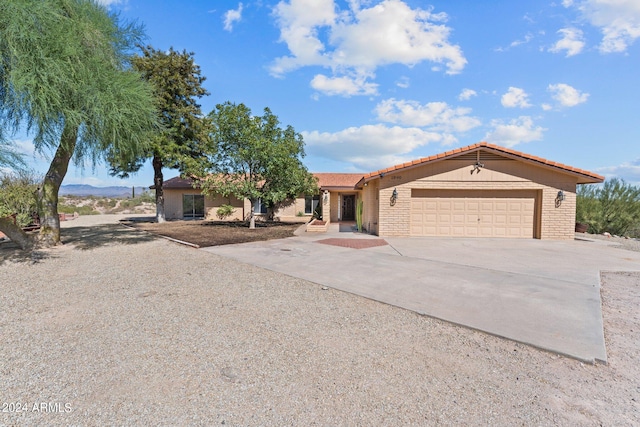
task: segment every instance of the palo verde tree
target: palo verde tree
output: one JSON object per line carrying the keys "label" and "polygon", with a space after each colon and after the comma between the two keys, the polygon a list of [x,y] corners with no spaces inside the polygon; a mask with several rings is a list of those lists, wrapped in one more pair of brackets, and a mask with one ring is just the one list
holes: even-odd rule
{"label": "palo verde tree", "polygon": [[633,186],[618,178],[606,180],[602,186],[583,185],[578,188],[577,197],[576,218],[577,222],[588,223],[590,232],[597,233],[607,232],[617,235],[637,234],[640,230],[640,187]]}
{"label": "palo verde tree", "polygon": [[156,216],[158,222],[165,222],[162,168],[179,169],[182,173],[187,169],[195,169],[201,156],[200,152],[207,143],[209,136],[208,120],[202,113],[197,99],[209,94],[202,86],[205,79],[201,74],[199,66],[195,63],[193,53],[177,52],[171,48],[168,52],[145,47],[142,56],[133,57],[133,65],[154,88],[160,129],[149,136],[149,144],[147,150],[137,157],[131,158],[114,156],[110,160],[112,174],[124,177],[139,170],[147,159],[151,158],[154,171],[154,184],[156,196]]}
{"label": "palo verde tree", "polygon": [[9,129],[14,134],[23,128],[32,136],[37,151],[50,151],[54,153],[39,190],[40,217],[41,221],[40,242],[47,246],[61,243],[57,207],[59,189],[72,159],[81,167],[87,159],[95,164],[108,153],[140,152],[143,147],[143,135],[153,127],[156,115],[151,88],[136,72],[130,69],[130,54],[143,36],[140,27],[132,23],[124,24],[113,14],[93,0],[13,0],[0,2],[0,128]]}
{"label": "palo verde tree", "polygon": [[213,128],[212,137],[216,151],[207,157],[210,161],[205,174],[198,174],[201,178],[197,183],[205,194],[220,194],[226,197],[232,195],[240,199],[250,199],[251,205],[250,228],[255,228],[254,208],[258,200],[272,208],[301,194],[314,194],[318,192],[316,179],[308,171],[301,160],[305,156],[303,137],[290,126],[281,129],[279,119],[266,107],[263,116],[253,116],[249,108],[242,104],[233,104],[229,102],[217,105],[210,115]]}

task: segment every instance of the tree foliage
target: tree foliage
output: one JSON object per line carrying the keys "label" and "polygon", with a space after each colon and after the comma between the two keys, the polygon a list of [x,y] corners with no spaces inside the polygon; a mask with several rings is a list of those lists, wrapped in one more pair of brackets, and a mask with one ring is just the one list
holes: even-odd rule
{"label": "tree foliage", "polygon": [[253,116],[249,108],[244,105],[227,102],[219,105],[210,113],[213,129],[212,137],[216,150],[208,156],[209,162],[205,171],[198,171],[195,175],[203,177],[198,183],[205,194],[220,194],[226,197],[232,195],[240,199],[248,198],[252,204],[251,227],[254,226],[253,206],[259,199],[273,210],[277,206],[302,194],[317,194],[317,182],[302,163],[304,155],[304,143],[301,135],[291,126],[281,129],[279,119],[266,107],[262,116]]}
{"label": "tree foliage", "polygon": [[633,186],[620,179],[614,178],[605,182],[602,186],[583,185],[578,188],[577,197],[576,221],[589,224],[589,232],[596,233],[608,232],[615,235],[639,234],[640,230],[640,187]]}
{"label": "tree foliage", "polygon": [[148,149],[136,156],[111,156],[110,161],[112,174],[124,177],[136,172],[142,167],[146,160],[151,158],[154,169],[154,184],[156,192],[157,218],[159,222],[164,221],[164,205],[162,168],[178,169],[182,171],[197,168],[203,145],[207,144],[209,130],[208,119],[204,117],[197,99],[209,94],[202,85],[206,78],[201,75],[200,67],[195,63],[194,53],[178,52],[171,48],[168,52],[155,49],[149,46],[142,49],[143,55],[133,57],[133,65],[153,87],[158,114],[158,120],[161,126],[156,132],[148,135]]}
{"label": "tree foliage", "polygon": [[94,163],[102,159],[108,152],[115,156],[128,152],[138,153],[144,148],[143,134],[153,127],[155,114],[151,89],[130,66],[129,58],[133,48],[139,43],[143,35],[140,27],[132,23],[123,23],[103,6],[92,0],[13,0],[0,2],[0,129],[11,135],[24,127],[33,137],[37,151],[54,151],[52,161],[40,187],[41,213],[41,240],[48,245],[60,243],[59,222],[57,213],[58,191],[71,160],[81,166],[88,160]]}
{"label": "tree foliage", "polygon": [[13,169],[22,169],[26,166],[22,157],[8,142],[0,139],[0,167],[7,167]]}

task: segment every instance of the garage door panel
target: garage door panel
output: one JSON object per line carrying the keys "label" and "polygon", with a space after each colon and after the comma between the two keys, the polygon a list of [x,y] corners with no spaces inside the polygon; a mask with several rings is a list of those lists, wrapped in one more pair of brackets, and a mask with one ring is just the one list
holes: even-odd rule
{"label": "garage door panel", "polygon": [[411,235],[420,236],[491,237],[534,238],[535,191],[519,191],[515,192],[503,191],[493,191],[461,192],[441,190],[436,193],[422,190],[413,194],[411,206]]}

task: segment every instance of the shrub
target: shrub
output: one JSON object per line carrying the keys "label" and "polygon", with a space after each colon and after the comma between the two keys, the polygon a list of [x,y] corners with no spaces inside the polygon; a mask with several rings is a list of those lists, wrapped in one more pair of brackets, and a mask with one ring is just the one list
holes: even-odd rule
{"label": "shrub", "polygon": [[631,185],[620,179],[614,178],[597,187],[584,185],[579,187],[577,193],[576,222],[589,223],[589,232],[598,234],[606,232],[616,235],[636,234],[640,228],[640,188]]}
{"label": "shrub", "polygon": [[6,173],[0,174],[0,217],[5,217],[16,214],[16,223],[21,227],[27,226],[32,222],[33,216],[38,211],[37,206],[37,193],[39,180],[36,176],[34,172],[28,171],[13,173]]}
{"label": "shrub", "polygon": [[226,204],[219,207],[216,212],[217,217],[221,220],[223,220],[229,217],[233,214],[235,210],[234,207],[228,204]]}

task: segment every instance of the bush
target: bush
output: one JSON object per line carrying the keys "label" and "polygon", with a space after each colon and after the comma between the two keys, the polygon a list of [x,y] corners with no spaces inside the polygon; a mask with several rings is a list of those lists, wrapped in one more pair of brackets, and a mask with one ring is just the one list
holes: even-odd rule
{"label": "bush", "polygon": [[576,222],[589,224],[589,232],[598,234],[606,232],[616,235],[637,235],[640,229],[640,188],[631,185],[620,179],[614,178],[597,187],[584,185],[579,187],[577,193]]}
{"label": "bush", "polygon": [[229,216],[233,215],[234,211],[235,211],[233,206],[226,204],[218,208],[216,212],[217,217],[221,220],[223,220],[229,217]]}
{"label": "bush", "polygon": [[79,206],[71,204],[67,204],[59,203],[58,206],[58,212],[61,213],[72,214],[77,212],[80,215],[93,215],[100,214],[100,212],[95,210],[92,206],[88,205]]}
{"label": "bush", "polygon": [[29,225],[32,221],[34,214],[38,212],[37,205],[37,198],[38,182],[40,181],[32,171],[23,171],[25,172],[7,173],[0,174],[0,217],[6,217],[16,214],[16,223],[21,227]]}

